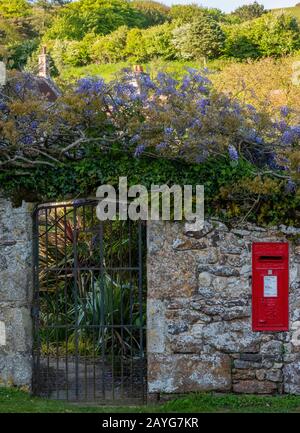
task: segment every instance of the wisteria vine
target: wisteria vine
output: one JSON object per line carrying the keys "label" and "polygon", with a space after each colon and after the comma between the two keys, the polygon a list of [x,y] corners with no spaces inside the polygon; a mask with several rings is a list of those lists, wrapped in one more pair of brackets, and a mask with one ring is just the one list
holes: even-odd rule
{"label": "wisteria vine", "polygon": [[130,153],[137,158],[147,155],[159,158],[183,159],[200,164],[210,157],[230,158],[233,165],[243,158],[252,164],[255,172],[274,176],[284,180],[288,191],[295,192],[298,188],[300,157],[300,122],[299,113],[295,113],[291,107],[282,107],[277,116],[273,118],[249,104],[243,104],[231,96],[216,92],[205,71],[189,69],[184,78],[180,81],[165,73],[159,73],[153,79],[147,74],[136,75],[128,70],[117,80],[106,84],[101,78],[87,77],[68,87],[56,101],[51,103],[45,98],[37,97],[36,89],[31,85],[32,77],[28,74],[12,77],[6,87],[1,89],[0,98],[0,170],[13,170],[16,174],[39,164],[55,166],[66,159],[84,159],[88,147],[97,145],[106,152],[113,148]]}

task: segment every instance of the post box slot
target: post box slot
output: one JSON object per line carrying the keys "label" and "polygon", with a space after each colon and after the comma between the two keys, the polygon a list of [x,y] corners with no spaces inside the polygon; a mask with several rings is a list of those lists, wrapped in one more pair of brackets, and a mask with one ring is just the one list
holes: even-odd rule
{"label": "post box slot", "polygon": [[261,261],[282,261],[283,259],[283,257],[281,256],[260,256],[259,259]]}

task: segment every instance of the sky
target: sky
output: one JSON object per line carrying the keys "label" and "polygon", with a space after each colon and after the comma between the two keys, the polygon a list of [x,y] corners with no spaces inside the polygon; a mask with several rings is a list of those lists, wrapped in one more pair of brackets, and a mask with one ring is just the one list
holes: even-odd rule
{"label": "sky", "polygon": [[[232,0],[228,1],[224,0],[159,0],[163,3],[168,5],[175,4],[187,4],[196,3],[203,6],[208,7],[213,7],[218,8],[226,12],[230,12],[242,5],[252,3],[254,2],[250,0]],[[258,4],[259,3],[264,5],[266,9],[272,9],[284,7],[295,6],[296,3],[299,3],[299,0],[258,0]]]}

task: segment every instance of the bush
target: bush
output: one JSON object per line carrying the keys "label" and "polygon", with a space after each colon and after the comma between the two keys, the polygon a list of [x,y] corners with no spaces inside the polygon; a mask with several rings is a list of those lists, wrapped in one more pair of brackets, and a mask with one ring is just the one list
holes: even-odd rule
{"label": "bush", "polygon": [[248,5],[244,5],[237,8],[233,13],[233,15],[237,17],[240,21],[244,21],[251,20],[257,18],[261,16],[266,12],[264,7],[265,6],[255,1],[254,3]]}
{"label": "bush", "polygon": [[176,58],[178,54],[172,41],[173,37],[173,33],[174,25],[167,23],[159,26],[153,27],[144,31],[145,49],[147,53],[147,59],[150,60],[156,58],[160,58],[166,60],[172,60]]}
{"label": "bush", "polygon": [[185,24],[190,23],[196,18],[200,18],[204,15],[212,18],[217,21],[221,21],[225,18],[225,14],[221,10],[213,8],[206,8],[199,6],[195,4],[181,5],[176,5],[176,4],[171,7],[169,15],[174,20],[179,24]]}
{"label": "bush", "polygon": [[300,30],[296,19],[286,14],[279,14],[269,13],[257,19],[240,24],[232,25],[224,25],[223,27],[226,37],[224,52],[225,56],[230,57],[234,57],[239,59],[254,58],[265,56],[280,56],[292,53],[300,48]]}
{"label": "bush", "polygon": [[20,43],[20,36],[13,25],[8,21],[0,16],[0,59],[5,58],[7,58],[9,55],[10,48],[18,43]]}
{"label": "bush", "polygon": [[226,36],[223,53],[226,57],[231,58],[236,58],[241,60],[248,59],[253,59],[261,57],[262,53],[258,43],[256,42],[256,38],[253,37],[252,30],[252,24],[247,23],[242,25],[240,24],[228,25],[224,25],[222,28]]}
{"label": "bush", "polygon": [[125,54],[127,58],[129,58],[134,61],[141,62],[146,61],[147,59],[147,54],[145,48],[144,32],[142,30],[135,28],[136,29],[131,29],[127,34],[126,43]]}
{"label": "bush", "polygon": [[164,23],[169,20],[169,13],[170,9],[163,4],[155,1],[149,0],[135,0],[131,2],[132,6],[140,12],[145,17],[147,26],[155,26]]}
{"label": "bush", "polygon": [[95,38],[95,35],[89,33],[80,41],[71,41],[66,45],[66,49],[64,53],[62,58],[64,64],[68,65],[77,66],[81,66],[89,64],[91,61],[90,52],[90,48]]}
{"label": "bush", "polygon": [[225,38],[224,34],[219,24],[213,19],[204,15],[194,19],[191,24],[187,24],[174,30],[173,34],[174,36],[173,41],[175,46],[179,51],[182,57],[188,59],[198,59],[202,57],[215,58],[219,56],[223,47]]}
{"label": "bush", "polygon": [[145,62],[157,57],[167,60],[174,59],[176,56],[176,50],[172,41],[172,33],[174,26],[166,22],[165,24],[153,27],[145,30],[133,29],[128,32],[125,51],[127,58],[134,61],[141,62]]}
{"label": "bush", "polygon": [[16,44],[12,45],[9,50],[9,58],[11,66],[12,67],[16,69],[23,69],[31,55],[38,49],[39,44],[39,40],[37,39],[28,39]]}
{"label": "bush", "polygon": [[100,79],[85,78],[69,88],[53,105],[36,97],[23,75],[20,81],[9,80],[17,96],[13,99],[1,100],[0,118],[1,134],[0,160],[1,164],[0,182],[7,191],[24,197],[24,190],[54,198],[58,195],[77,194],[88,195],[101,183],[117,184],[119,175],[129,174],[130,184],[166,183],[171,184],[178,178],[180,184],[204,184],[206,189],[206,205],[209,212],[224,218],[240,218],[244,215],[260,222],[276,222],[291,223],[296,220],[300,197],[298,188],[300,155],[299,148],[300,138],[299,117],[290,116],[288,107],[283,107],[274,117],[215,90],[206,76],[194,70],[190,70],[180,82],[165,73],[160,73],[152,80],[148,75],[141,75],[139,86],[132,85],[133,75],[128,73],[107,85]]}
{"label": "bush", "polygon": [[0,0],[0,15],[5,18],[11,18],[24,17],[29,15],[30,13],[30,8],[31,10],[29,3],[25,0]]}
{"label": "bush", "polygon": [[286,14],[269,14],[262,17],[254,23],[254,35],[263,55],[266,56],[280,56],[292,53],[300,48],[300,30],[297,19]]}
{"label": "bush", "polygon": [[94,41],[90,49],[90,54],[93,62],[100,63],[116,63],[124,60],[126,56],[125,53],[126,44],[127,36],[129,30],[126,26],[122,26],[110,34],[105,36],[99,37]]}
{"label": "bush", "polygon": [[54,39],[81,40],[87,33],[94,32],[95,34],[104,35],[116,30],[120,26],[125,25],[129,27],[146,27],[146,20],[137,10],[132,7],[130,3],[124,0],[79,0],[79,1],[69,4],[61,9],[57,18],[55,18],[52,25],[46,33],[45,36],[46,39]]}
{"label": "bush", "polygon": [[213,74],[211,78],[218,91],[230,94],[237,95],[239,99],[249,104],[254,105],[257,109],[267,111],[272,117],[277,116],[280,112],[282,107],[289,107],[289,118],[300,113],[300,86],[292,83],[291,74],[293,63],[297,61],[298,56],[293,57],[289,56],[281,59],[266,58],[254,61],[249,61],[245,63],[240,63],[234,62],[224,66],[217,74]]}

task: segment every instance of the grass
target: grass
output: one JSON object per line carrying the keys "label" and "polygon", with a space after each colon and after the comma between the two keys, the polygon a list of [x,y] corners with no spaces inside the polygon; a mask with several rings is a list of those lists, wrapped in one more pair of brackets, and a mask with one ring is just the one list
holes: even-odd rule
{"label": "grass", "polygon": [[[59,79],[65,82],[71,82],[86,76],[101,76],[105,81],[109,81],[115,78],[123,69],[128,68],[132,69],[134,65],[129,62],[119,62],[121,63],[109,64],[92,64],[81,67],[65,67],[61,72]],[[182,77],[185,73],[187,68],[193,68],[200,69],[206,66],[210,69],[217,71],[221,69],[233,61],[220,59],[210,61],[205,65],[203,61],[164,61],[157,59],[148,63],[142,64],[145,70],[152,75],[159,71],[167,72],[178,78]]]}
{"label": "grass", "polygon": [[300,412],[300,396],[256,396],[248,395],[218,394],[209,393],[193,394],[183,397],[158,405],[123,407],[118,406],[114,407],[82,404],[75,404],[33,397],[25,391],[13,388],[0,388],[0,413],[176,413],[180,412],[187,413],[214,413],[218,412],[222,413],[226,412],[231,413],[281,413]]}
{"label": "grass", "polygon": [[279,10],[277,11],[283,10],[296,18],[300,23],[300,6],[296,6],[295,7],[291,7],[276,9],[274,9],[275,11]]}

